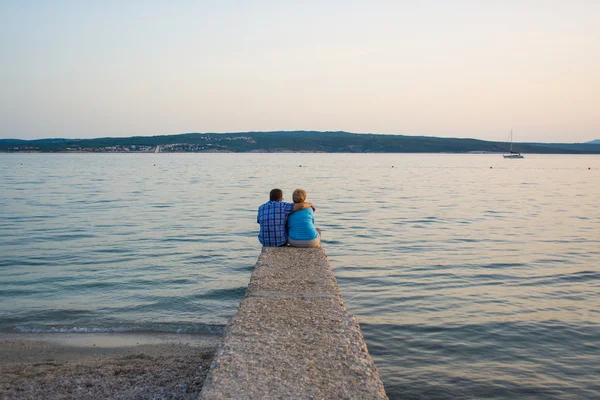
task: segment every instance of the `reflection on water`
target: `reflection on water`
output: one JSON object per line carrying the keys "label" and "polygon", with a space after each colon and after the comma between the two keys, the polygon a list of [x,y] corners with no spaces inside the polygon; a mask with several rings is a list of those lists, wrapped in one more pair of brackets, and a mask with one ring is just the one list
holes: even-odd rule
{"label": "reflection on water", "polygon": [[154,154],[135,155],[87,154],[0,154],[0,331],[115,331],[218,332],[237,308],[260,250],[257,239],[256,210],[274,186],[282,188],[288,201],[294,188],[303,187],[317,207],[316,219],[348,309],[357,316],[390,398],[490,398],[596,398],[600,392],[600,316],[599,225],[600,158],[591,156],[530,156],[522,160],[506,160],[494,155]]}

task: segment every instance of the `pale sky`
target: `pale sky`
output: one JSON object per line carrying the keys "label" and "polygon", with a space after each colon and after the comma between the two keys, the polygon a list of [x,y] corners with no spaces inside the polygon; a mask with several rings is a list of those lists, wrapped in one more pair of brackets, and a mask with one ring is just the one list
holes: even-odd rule
{"label": "pale sky", "polygon": [[383,133],[471,138],[505,141],[512,127],[515,141],[578,142],[600,139],[600,0],[505,0],[277,1],[216,1],[1,0],[0,5],[0,138],[93,137],[171,134],[187,132],[219,132],[297,130],[342,130],[360,133]]}

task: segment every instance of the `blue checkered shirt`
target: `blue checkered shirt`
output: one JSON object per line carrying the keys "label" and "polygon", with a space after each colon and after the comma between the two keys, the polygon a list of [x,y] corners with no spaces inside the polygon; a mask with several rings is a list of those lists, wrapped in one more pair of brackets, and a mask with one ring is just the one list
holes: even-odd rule
{"label": "blue checkered shirt", "polygon": [[259,207],[258,212],[257,221],[260,225],[260,232],[258,236],[260,243],[264,246],[268,246],[277,247],[283,245],[287,242],[286,227],[286,221],[288,216],[293,210],[294,204],[278,201],[269,201]]}

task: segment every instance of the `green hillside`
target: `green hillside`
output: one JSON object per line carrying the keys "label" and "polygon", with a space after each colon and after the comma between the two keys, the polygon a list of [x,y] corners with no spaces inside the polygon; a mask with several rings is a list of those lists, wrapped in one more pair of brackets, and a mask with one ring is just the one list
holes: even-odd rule
{"label": "green hillside", "polygon": [[[286,131],[277,132],[244,132],[220,134],[214,133],[192,133],[144,137],[140,136],[115,138],[75,139],[48,139],[34,140],[0,139],[0,151],[7,152],[186,152],[306,152],[355,153],[443,153],[495,152],[500,153],[508,151],[507,144],[503,142],[494,142],[472,139],[443,138],[418,136],[367,134],[357,134],[344,132]],[[600,144],[586,143],[579,144],[537,143],[513,143],[513,150],[524,153],[553,154],[600,154]]]}

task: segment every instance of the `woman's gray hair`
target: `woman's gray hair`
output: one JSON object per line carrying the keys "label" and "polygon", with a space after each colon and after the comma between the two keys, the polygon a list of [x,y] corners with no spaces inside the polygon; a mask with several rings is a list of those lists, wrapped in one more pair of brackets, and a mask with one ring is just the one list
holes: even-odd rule
{"label": "woman's gray hair", "polygon": [[299,189],[294,190],[292,198],[294,203],[301,203],[305,201],[307,196],[306,191],[302,189],[298,188]]}

